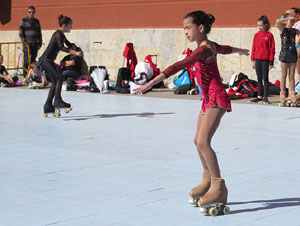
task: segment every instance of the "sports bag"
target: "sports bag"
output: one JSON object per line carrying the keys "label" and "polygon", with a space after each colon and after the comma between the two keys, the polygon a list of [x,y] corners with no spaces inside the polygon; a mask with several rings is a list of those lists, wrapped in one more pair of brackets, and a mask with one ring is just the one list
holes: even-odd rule
{"label": "sports bag", "polygon": [[178,87],[185,85],[190,85],[191,83],[190,77],[188,72],[185,68],[182,73],[174,78],[173,83]]}

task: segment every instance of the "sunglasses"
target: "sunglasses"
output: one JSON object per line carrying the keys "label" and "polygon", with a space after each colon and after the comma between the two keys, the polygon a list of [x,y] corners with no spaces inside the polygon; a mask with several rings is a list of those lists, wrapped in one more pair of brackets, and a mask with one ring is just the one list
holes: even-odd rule
{"label": "sunglasses", "polygon": [[28,11],[28,13],[33,14],[36,12],[34,11]]}

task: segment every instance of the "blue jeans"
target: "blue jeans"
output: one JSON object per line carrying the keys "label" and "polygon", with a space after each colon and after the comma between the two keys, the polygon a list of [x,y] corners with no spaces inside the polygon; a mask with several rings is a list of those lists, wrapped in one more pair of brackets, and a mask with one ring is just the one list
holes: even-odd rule
{"label": "blue jeans", "polygon": [[[30,50],[30,65],[33,62],[37,61],[36,60],[37,55],[38,51],[38,44],[29,44]],[[24,61],[23,66],[24,68],[28,68],[28,63],[29,65],[28,58],[28,49],[25,45],[24,49],[23,54],[24,52]],[[23,69],[23,75],[25,79],[27,72],[24,70]]]}
{"label": "blue jeans", "polygon": [[73,78],[75,80],[80,77],[80,74],[75,71],[71,70],[67,70],[62,72],[62,76],[64,81],[68,79],[69,78]]}

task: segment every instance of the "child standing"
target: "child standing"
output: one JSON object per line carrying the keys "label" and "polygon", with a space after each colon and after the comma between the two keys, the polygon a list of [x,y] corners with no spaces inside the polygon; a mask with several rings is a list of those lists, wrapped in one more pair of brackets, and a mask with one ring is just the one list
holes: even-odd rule
{"label": "child standing", "polygon": [[6,69],[2,64],[3,64],[3,55],[0,54],[0,83],[6,84],[10,86],[15,86],[15,83],[18,79],[18,77],[11,77],[7,70]]}
{"label": "child standing", "polygon": [[46,84],[46,79],[43,73],[38,66],[36,62],[32,62],[34,63],[31,63],[30,68],[31,66],[31,70],[29,71],[29,75],[28,79],[31,84],[32,80],[34,82],[39,83],[41,84],[40,88],[45,88]]}
{"label": "child standing", "polygon": [[[257,102],[261,101],[264,103],[270,104],[268,99],[269,77],[269,70],[273,69],[275,50],[275,44],[273,35],[269,32],[270,26],[269,20],[268,20],[267,16],[263,15],[258,19],[257,25],[259,30],[255,35],[253,41],[252,51],[251,56],[252,66],[256,71],[258,83],[258,94],[257,98],[252,99],[251,102]],[[263,84],[262,82],[263,79]]]}
{"label": "child standing", "polygon": [[[44,109],[45,117],[47,113],[53,113],[55,110],[55,108],[70,108],[71,104],[67,103],[62,100],[61,93],[62,84],[63,82],[63,78],[59,70],[54,62],[59,52],[62,51],[80,56],[82,55],[82,52],[71,49],[72,45],[66,38],[64,34],[70,32],[72,28],[72,22],[71,18],[61,15],[60,14],[58,18],[59,22],[59,29],[54,32],[49,43],[47,48],[40,58],[38,65],[42,67],[47,74],[47,78],[51,81],[52,85],[49,91],[48,97],[44,105]],[[54,102],[53,104],[53,99],[55,96]],[[66,44],[68,48],[64,46]]]}
{"label": "child standing", "polygon": [[296,47],[296,40],[297,35],[299,38],[299,30],[293,28],[294,23],[295,25],[296,18],[286,12],[282,18],[276,20],[276,27],[280,30],[281,34],[281,51],[279,57],[280,62],[281,60],[281,70],[280,93],[280,106],[286,106],[286,79],[288,74],[289,80],[289,91],[288,100],[289,98],[294,106],[297,100],[295,94],[295,72],[296,64],[298,57]]}
{"label": "child standing", "polygon": [[188,56],[183,60],[176,63],[170,66],[155,78],[140,88],[135,90],[141,94],[152,88],[152,86],[167,78],[190,65],[195,64],[196,72],[196,77],[202,91],[203,99],[202,104],[202,108],[198,117],[196,133],[194,139],[202,165],[203,169],[203,175],[202,182],[190,191],[190,196],[194,199],[200,199],[199,204],[204,207],[211,204],[220,203],[224,205],[227,203],[227,196],[228,192],[224,180],[222,179],[216,154],[211,146],[211,141],[214,134],[218,127],[222,117],[225,113],[231,111],[231,105],[229,97],[224,88],[222,83],[217,64],[217,54],[225,54],[238,53],[241,55],[249,55],[249,50],[236,48],[229,46],[220,45],[207,39],[207,36],[215,19],[211,14],[207,14],[202,11],[195,11],[186,15],[183,19],[183,26],[185,35],[190,42],[196,42],[198,47]]}

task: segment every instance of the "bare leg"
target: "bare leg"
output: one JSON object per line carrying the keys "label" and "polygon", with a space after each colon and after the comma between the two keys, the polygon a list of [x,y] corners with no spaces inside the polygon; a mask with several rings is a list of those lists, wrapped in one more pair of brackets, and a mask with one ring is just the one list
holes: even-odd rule
{"label": "bare leg", "polygon": [[214,134],[220,123],[221,119],[225,113],[225,109],[215,108],[210,108],[203,117],[199,131],[197,139],[197,146],[203,156],[208,167],[209,171],[211,175],[211,185],[209,189],[200,199],[200,205],[203,206],[210,204],[216,203],[220,203],[227,204],[227,198],[228,192],[226,187],[225,182],[221,177],[219,166],[218,162],[217,157],[211,146],[211,140]]}
{"label": "bare leg", "polygon": [[296,63],[290,63],[289,66],[289,96],[292,102],[294,103],[296,102],[295,89],[295,73]]}
{"label": "bare leg", "polygon": [[201,125],[201,124],[204,114],[200,113],[198,117],[197,123],[197,127],[196,132],[194,139],[194,143],[196,146],[198,154],[202,164],[202,166],[204,170],[208,170],[208,168],[206,164],[205,160],[197,146],[197,140],[199,132]]}
{"label": "bare leg", "polygon": [[282,91],[286,91],[286,80],[288,72],[289,65],[290,64],[281,62],[281,74],[280,89]]}
{"label": "bare leg", "polygon": [[[296,63],[296,68],[298,76],[298,81],[300,81],[300,57],[299,59],[300,55],[300,50],[298,47],[297,51],[298,59]],[[297,43],[299,43],[299,38],[295,38],[297,39],[296,42]]]}
{"label": "bare leg", "polygon": [[[203,196],[209,190],[211,183],[211,175],[206,161],[202,153],[201,146],[200,148],[199,142],[199,138],[201,129],[208,117],[204,114],[200,113],[198,117],[196,135],[195,133],[194,142],[197,148],[198,154],[199,156],[204,170],[202,175],[202,179],[201,183],[192,189],[189,193],[191,197],[195,199]],[[216,120],[216,123],[213,123],[211,128],[210,129],[207,133],[205,133],[207,137],[206,140],[208,140],[210,145],[210,142],[219,124],[221,118],[225,112],[225,110],[223,110],[215,108],[213,111],[222,111],[220,118]],[[191,203],[195,204],[195,201],[197,202],[197,200],[194,200]],[[214,155],[215,159],[216,161],[216,157]],[[212,114],[210,113],[205,113],[208,114]]]}
{"label": "bare leg", "polygon": [[286,79],[289,65],[290,64],[281,62],[281,73],[280,90],[280,106],[285,106],[286,100]]}
{"label": "bare leg", "polygon": [[289,88],[290,90],[294,90],[295,88],[295,73],[296,63],[290,63],[289,66]]}
{"label": "bare leg", "polygon": [[197,135],[197,148],[200,152],[205,160],[205,162],[208,168],[212,178],[215,178],[220,177],[220,171],[216,155],[211,146],[211,140],[214,134],[220,123],[220,121],[226,110],[218,108],[210,108],[203,117],[201,121],[201,125],[199,129],[199,131]]}

